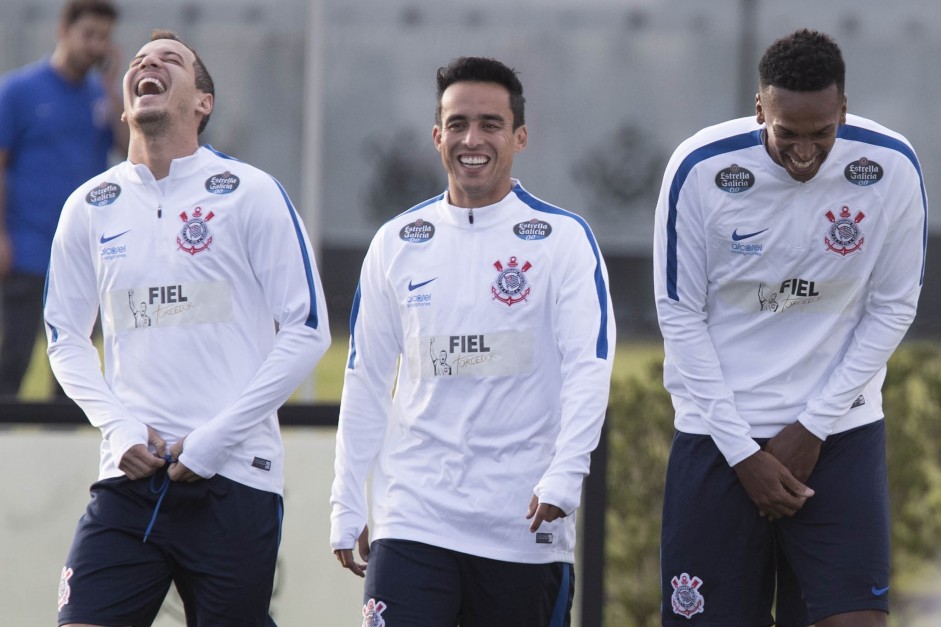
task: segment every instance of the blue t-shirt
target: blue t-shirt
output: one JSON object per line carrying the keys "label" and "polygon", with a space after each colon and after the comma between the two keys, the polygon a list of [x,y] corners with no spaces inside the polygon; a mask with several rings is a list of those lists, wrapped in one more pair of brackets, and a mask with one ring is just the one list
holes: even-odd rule
{"label": "blue t-shirt", "polygon": [[6,74],[0,84],[0,148],[9,152],[9,159],[6,171],[6,226],[13,245],[13,270],[43,276],[47,269],[51,245],[63,204],[69,195],[84,182],[107,168],[109,151],[113,143],[111,106],[99,76],[90,72],[81,83],[72,83],[55,72],[47,58]]}

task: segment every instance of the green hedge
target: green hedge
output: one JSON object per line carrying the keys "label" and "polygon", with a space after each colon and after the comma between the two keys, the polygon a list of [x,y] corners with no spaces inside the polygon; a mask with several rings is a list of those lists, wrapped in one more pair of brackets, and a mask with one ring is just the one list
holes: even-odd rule
{"label": "green hedge", "polygon": [[[633,376],[613,381],[607,421],[609,447],[607,485],[605,589],[604,623],[612,627],[659,627],[659,539],[663,481],[673,428],[673,408],[662,386],[662,364],[657,360]],[[905,614],[906,602],[917,600],[917,589],[907,596],[906,591],[916,587],[910,574],[922,571],[941,556],[941,351],[937,346],[908,344],[901,346],[889,364],[889,373],[884,388],[884,405],[887,421],[889,472],[892,514],[893,570],[893,622]]]}

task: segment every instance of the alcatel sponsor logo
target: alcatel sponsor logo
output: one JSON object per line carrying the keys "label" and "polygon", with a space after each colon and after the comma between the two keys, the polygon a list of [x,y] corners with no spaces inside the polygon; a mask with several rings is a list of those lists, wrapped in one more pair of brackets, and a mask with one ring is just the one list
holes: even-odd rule
{"label": "alcatel sponsor logo", "polygon": [[730,245],[730,251],[734,254],[746,256],[761,256],[763,253],[763,243],[749,242],[743,243],[744,241],[755,237],[767,231],[767,228],[757,231],[741,234],[735,229],[731,236],[732,242]]}
{"label": "alcatel sponsor logo", "polygon": [[715,183],[718,188],[725,192],[734,194],[746,191],[752,187],[755,183],[755,177],[753,173],[747,169],[741,167],[736,164],[732,164],[731,166],[720,171],[716,174]]}
{"label": "alcatel sponsor logo", "polygon": [[86,202],[91,205],[101,207],[112,203],[117,199],[121,192],[121,187],[115,183],[103,182],[88,193],[85,198]]}
{"label": "alcatel sponsor logo", "polygon": [[412,243],[425,243],[434,237],[435,232],[435,228],[433,224],[418,218],[415,222],[407,224],[400,230],[399,237],[404,241]]}
{"label": "alcatel sponsor logo", "polygon": [[99,239],[100,246],[99,249],[99,255],[102,261],[111,261],[115,259],[127,257],[127,246],[122,244],[120,245],[115,244],[111,245],[106,245],[131,231],[127,230],[113,235],[108,235],[102,234]]}
{"label": "alcatel sponsor logo", "polygon": [[432,295],[429,293],[412,293],[415,291],[435,281],[437,277],[415,283],[409,279],[408,288],[409,294],[407,295],[405,303],[407,308],[426,307],[431,307]]}
{"label": "alcatel sponsor logo", "polygon": [[848,164],[844,170],[844,175],[847,180],[852,183],[859,186],[866,186],[879,182],[883,177],[884,171],[880,164],[864,157]]}
{"label": "alcatel sponsor logo", "polygon": [[432,294],[409,294],[406,299],[406,308],[427,307],[431,307]]}

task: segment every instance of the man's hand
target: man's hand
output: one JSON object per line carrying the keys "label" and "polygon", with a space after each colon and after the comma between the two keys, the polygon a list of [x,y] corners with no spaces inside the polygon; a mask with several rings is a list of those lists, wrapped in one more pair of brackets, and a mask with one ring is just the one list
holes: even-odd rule
{"label": "man's hand", "polygon": [[183,451],[185,437],[183,439],[171,446],[169,451],[171,456],[171,465],[168,471],[168,476],[172,481],[193,482],[201,480],[203,478],[191,470],[178,460]]}
{"label": "man's hand", "polygon": [[567,515],[557,506],[545,503],[539,503],[538,499],[534,494],[529,504],[525,518],[528,520],[532,519],[529,531],[536,532],[543,522],[551,522],[559,518],[563,518]]}
{"label": "man's hand", "polygon": [[[148,426],[147,430],[148,436],[148,445],[138,444],[131,447],[121,458],[118,467],[129,479],[134,480],[148,477],[166,464],[163,457],[166,453],[166,442],[159,436],[155,430]],[[150,452],[149,447],[153,447],[157,453]]]}
{"label": "man's hand", "polygon": [[802,482],[806,482],[814,468],[817,462],[823,442],[809,431],[799,422],[795,422],[782,430],[768,442],[764,449],[780,461],[791,473],[795,478]]}
{"label": "man's hand", "polygon": [[786,467],[772,455],[764,451],[758,451],[733,467],[750,499],[756,504],[761,515],[771,520],[795,514],[815,492],[796,479]]}
{"label": "man's hand", "polygon": [[335,555],[342,566],[360,577],[365,577],[365,573],[369,556],[369,533],[367,524],[359,537],[357,544],[359,554],[364,563],[358,563],[354,560],[353,553],[353,549],[339,549],[334,551]]}

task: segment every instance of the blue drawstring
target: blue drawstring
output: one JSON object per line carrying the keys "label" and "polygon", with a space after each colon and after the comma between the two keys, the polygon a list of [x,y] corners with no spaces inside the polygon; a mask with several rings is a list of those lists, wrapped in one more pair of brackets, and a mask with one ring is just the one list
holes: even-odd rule
{"label": "blue drawstring", "polygon": [[152,494],[160,494],[156,504],[150,521],[145,531],[143,542],[146,543],[148,538],[155,523],[159,509],[171,483],[167,472],[170,464],[175,463],[172,459],[171,455],[167,454],[163,458],[166,462],[163,472],[163,481],[159,487],[155,487],[154,481],[159,473],[154,473],[150,478],[149,489]]}

